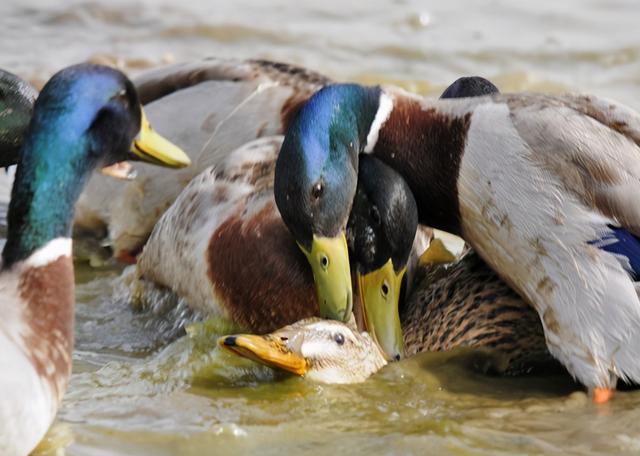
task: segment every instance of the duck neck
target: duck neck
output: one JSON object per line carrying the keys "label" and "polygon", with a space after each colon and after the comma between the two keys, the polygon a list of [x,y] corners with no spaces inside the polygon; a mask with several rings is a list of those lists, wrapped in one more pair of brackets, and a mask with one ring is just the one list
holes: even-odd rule
{"label": "duck neck", "polygon": [[7,269],[17,262],[24,260],[54,239],[63,238],[70,238],[74,207],[84,183],[88,177],[91,166],[83,149],[89,147],[84,138],[74,137],[71,131],[64,142],[46,134],[39,134],[31,137],[25,142],[16,174],[8,215],[8,232],[7,241],[2,253],[3,261],[3,269]]}
{"label": "duck neck", "polygon": [[459,116],[439,111],[435,105],[426,106],[423,100],[416,98],[393,96],[382,91],[379,109],[387,112],[386,116],[377,116],[385,119],[378,124],[372,125],[372,130],[378,128],[377,135],[372,131],[369,136],[376,139],[375,143],[369,143],[365,152],[370,152],[401,174],[409,186],[416,200],[420,223],[459,235],[461,230],[457,185],[460,163],[464,151],[470,120],[470,113]]}

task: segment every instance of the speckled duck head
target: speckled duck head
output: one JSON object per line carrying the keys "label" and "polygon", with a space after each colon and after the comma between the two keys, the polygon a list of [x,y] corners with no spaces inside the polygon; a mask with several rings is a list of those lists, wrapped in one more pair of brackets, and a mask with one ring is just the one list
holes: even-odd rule
{"label": "speckled duck head", "polygon": [[187,166],[190,162],[185,153],[155,133],[147,123],[132,83],[121,72],[104,66],[81,64],[61,70],[49,80],[38,97],[19,157],[19,164],[13,188],[8,217],[8,237],[3,253],[3,267],[8,269],[14,262],[24,259],[47,241],[60,237],[69,237],[74,205],[91,171],[98,166],[118,176],[117,164],[130,158],[140,159],[172,167]]}
{"label": "speckled duck head", "polygon": [[367,136],[378,109],[379,89],[362,87],[354,84],[340,84],[324,87],[307,101],[289,127],[276,163],[274,189],[276,203],[285,223],[309,261],[313,272],[322,317],[344,321],[351,314],[352,306],[352,292],[345,229],[357,182],[358,154],[367,145]]}
{"label": "speckled duck head", "polygon": [[6,167],[16,163],[23,139],[31,118],[33,110],[33,105],[37,97],[37,91],[27,82],[15,75],[0,69],[0,167]]}
{"label": "speckled duck head", "polygon": [[260,336],[244,334],[221,337],[218,342],[221,347],[233,353],[253,360],[271,367],[302,376],[317,382],[345,384],[362,382],[387,364],[386,360],[378,346],[367,332],[358,332],[353,321],[348,324],[336,321],[312,318],[299,321],[269,334]]}

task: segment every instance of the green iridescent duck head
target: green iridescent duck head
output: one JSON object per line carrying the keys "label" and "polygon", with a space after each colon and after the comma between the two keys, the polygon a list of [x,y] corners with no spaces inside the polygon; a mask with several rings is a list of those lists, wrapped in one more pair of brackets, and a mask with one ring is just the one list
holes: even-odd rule
{"label": "green iridescent duck head", "polygon": [[150,129],[141,108],[136,91],[129,79],[119,71],[103,66],[82,64],[67,68],[54,75],[44,87],[35,103],[32,118],[23,140],[9,209],[7,242],[3,251],[3,267],[7,268],[17,261],[24,259],[48,241],[60,237],[69,237],[73,215],[73,206],[92,170],[99,167],[118,175],[117,164],[132,157],[171,167],[187,166],[190,162],[185,153]]}
{"label": "green iridescent duck head", "polygon": [[276,203],[284,221],[308,259],[312,269],[317,290],[321,317],[345,321],[350,314],[352,309],[352,292],[345,230],[357,183],[358,155],[367,142],[367,135],[376,113],[380,89],[372,89],[352,84],[340,84],[325,87],[308,100],[289,127],[276,164],[274,188]]}

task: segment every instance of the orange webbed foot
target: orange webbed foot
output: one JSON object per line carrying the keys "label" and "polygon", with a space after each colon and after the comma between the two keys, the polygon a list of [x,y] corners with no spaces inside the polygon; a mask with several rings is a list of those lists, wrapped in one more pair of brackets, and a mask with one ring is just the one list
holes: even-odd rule
{"label": "orange webbed foot", "polygon": [[609,388],[595,387],[592,392],[592,397],[593,403],[598,404],[603,404],[607,403],[611,400],[614,395],[615,390],[613,388]]}

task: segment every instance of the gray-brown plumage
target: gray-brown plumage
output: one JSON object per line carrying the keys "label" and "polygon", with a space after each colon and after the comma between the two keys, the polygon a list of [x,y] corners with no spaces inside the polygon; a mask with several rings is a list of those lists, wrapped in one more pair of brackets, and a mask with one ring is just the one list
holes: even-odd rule
{"label": "gray-brown plumage", "polygon": [[451,265],[423,265],[417,271],[412,292],[401,309],[401,319],[404,336],[406,356],[426,351],[444,351],[462,347],[479,348],[484,347],[499,350],[503,355],[500,365],[492,366],[496,372],[514,375],[528,372],[538,367],[556,364],[547,349],[543,329],[537,312],[523,300],[485,264],[475,252],[470,251]]}

